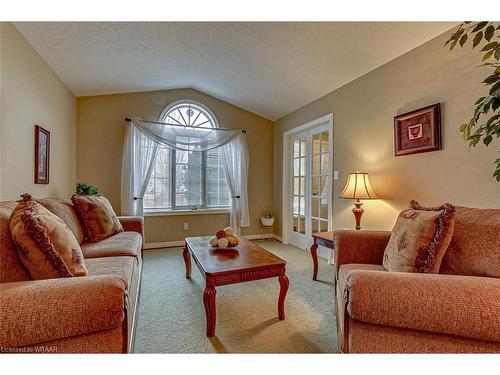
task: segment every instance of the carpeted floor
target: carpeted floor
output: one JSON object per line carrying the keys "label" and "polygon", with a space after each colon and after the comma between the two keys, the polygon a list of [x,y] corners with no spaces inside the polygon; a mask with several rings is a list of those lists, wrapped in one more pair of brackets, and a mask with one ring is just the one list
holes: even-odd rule
{"label": "carpeted floor", "polygon": [[292,246],[269,240],[256,243],[287,261],[287,273],[290,283],[285,305],[286,319],[280,322],[277,316],[277,304],[279,285],[277,278],[232,285],[217,288],[217,314],[216,337],[208,339],[205,335],[205,314],[202,299],[204,281],[194,262],[191,280],[185,279],[185,270],[181,249],[145,250],[135,345],[135,352],[140,353],[331,353],[337,352],[337,340],[333,300],[333,268],[324,261],[320,259],[318,282],[312,280],[312,262],[309,253]]}

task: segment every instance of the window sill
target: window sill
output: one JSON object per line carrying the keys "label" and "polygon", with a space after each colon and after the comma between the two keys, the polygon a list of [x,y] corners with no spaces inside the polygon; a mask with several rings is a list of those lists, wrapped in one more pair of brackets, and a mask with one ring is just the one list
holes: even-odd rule
{"label": "window sill", "polygon": [[153,209],[145,210],[144,216],[148,217],[163,216],[181,216],[198,215],[221,214],[226,214],[230,213],[230,209],[219,208],[221,209],[201,209],[193,210],[189,209],[187,210],[157,210]]}

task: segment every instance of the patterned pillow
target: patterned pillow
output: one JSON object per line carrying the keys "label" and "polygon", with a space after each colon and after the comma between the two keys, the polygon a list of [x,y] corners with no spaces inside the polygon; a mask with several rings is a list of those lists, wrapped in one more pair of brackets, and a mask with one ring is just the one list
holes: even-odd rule
{"label": "patterned pillow", "polygon": [[99,195],[88,196],[84,195],[73,195],[71,199],[80,218],[84,224],[87,238],[90,242],[96,242],[104,239],[118,233],[122,232],[123,228],[108,200],[104,197]]}
{"label": "patterned pillow", "polygon": [[413,200],[410,204],[410,208],[402,211],[399,215],[384,253],[383,264],[384,268],[389,271],[402,272],[439,273],[440,265],[453,235],[455,207],[446,203],[438,207],[424,208]]}
{"label": "patterned pillow", "polygon": [[70,228],[57,216],[38,203],[28,194],[22,194],[22,199],[12,212],[9,222],[9,227],[20,259],[33,279],[43,279],[78,276],[84,276],[88,274],[81,249],[79,244]]}

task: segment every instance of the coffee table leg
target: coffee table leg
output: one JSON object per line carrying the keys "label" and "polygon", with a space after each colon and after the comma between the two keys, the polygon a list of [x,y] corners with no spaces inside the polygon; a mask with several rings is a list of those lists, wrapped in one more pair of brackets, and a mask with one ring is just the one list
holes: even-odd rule
{"label": "coffee table leg", "polygon": [[289,285],[289,281],[286,275],[279,276],[280,290],[278,304],[278,313],[280,321],[285,319],[285,314],[284,305],[285,299]]}
{"label": "coffee table leg", "polygon": [[185,264],[186,270],[186,277],[188,280],[191,276],[191,261],[189,251],[185,247],[183,251],[183,256]]}
{"label": "coffee table leg", "polygon": [[206,324],[207,322],[206,331],[206,337],[212,337],[215,335],[216,319],[216,291],[214,287],[207,285],[204,291],[203,298],[204,305],[206,314]]}
{"label": "coffee table leg", "polygon": [[311,247],[311,249],[310,250],[313,262],[313,280],[317,280],[318,268],[318,261],[317,252],[318,244],[314,243]]}

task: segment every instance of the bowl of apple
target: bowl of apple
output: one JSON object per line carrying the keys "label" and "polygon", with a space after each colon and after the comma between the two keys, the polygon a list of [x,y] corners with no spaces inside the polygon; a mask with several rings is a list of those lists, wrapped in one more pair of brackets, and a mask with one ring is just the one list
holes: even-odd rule
{"label": "bowl of apple", "polygon": [[227,227],[222,230],[217,231],[216,235],[210,239],[210,246],[213,248],[219,249],[221,250],[230,249],[238,245],[240,241],[239,236],[235,234],[234,230],[230,227]]}

